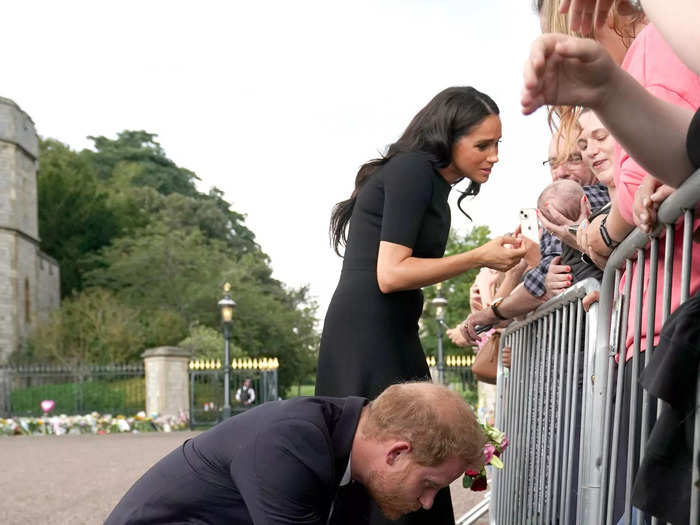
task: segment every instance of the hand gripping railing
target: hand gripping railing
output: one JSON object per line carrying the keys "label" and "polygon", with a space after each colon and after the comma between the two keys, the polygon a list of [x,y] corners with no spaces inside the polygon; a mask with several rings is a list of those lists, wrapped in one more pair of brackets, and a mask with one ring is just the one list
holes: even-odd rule
{"label": "hand gripping railing", "polygon": [[[658,209],[658,225],[649,236],[638,229],[634,230],[610,256],[602,280],[598,323],[597,348],[593,380],[594,385],[590,425],[584,434],[588,456],[582,457],[581,506],[579,523],[613,523],[612,507],[615,496],[613,479],[619,475],[626,475],[625,514],[627,524],[631,513],[631,492],[633,477],[633,466],[639,465],[639,457],[633,457],[634,448],[619,442],[620,426],[620,403],[613,403],[613,398],[620,399],[624,366],[632,366],[630,404],[633,408],[639,394],[638,379],[640,362],[642,322],[646,322],[647,334],[643,363],[648,363],[653,351],[658,270],[663,267],[663,322],[671,314],[672,297],[674,240],[677,219],[683,216],[683,228],[680,303],[688,299],[692,266],[692,244],[694,209],[700,200],[700,170],[698,170],[673,194]],[[625,365],[626,346],[633,260],[637,257],[633,336],[634,357]],[[643,454],[649,431],[650,402],[646,392],[642,392],[641,437],[640,449]],[[693,460],[693,484],[700,480],[698,457],[700,446],[700,414],[696,409]],[[700,489],[691,489],[691,523],[700,523]],[[649,245],[649,284],[646,294],[647,320],[642,319],[643,284],[645,280],[645,259]],[[620,446],[627,448],[627,472],[616,473],[615,457]],[[665,259],[663,265],[659,264],[659,236],[665,232]],[[635,410],[630,410],[629,435],[635,435],[636,418]],[[620,295],[619,286],[623,266],[626,270],[625,291]],[[594,426],[595,422],[603,422],[602,433]],[[617,382],[612,376],[616,367]],[[612,390],[614,382],[616,386],[615,397]],[[621,365],[616,366],[615,355]],[[700,387],[695,395],[700,396]]]}

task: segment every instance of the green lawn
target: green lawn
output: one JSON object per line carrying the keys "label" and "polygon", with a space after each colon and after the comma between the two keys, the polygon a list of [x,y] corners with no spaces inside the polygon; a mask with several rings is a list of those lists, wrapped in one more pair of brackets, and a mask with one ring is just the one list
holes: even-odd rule
{"label": "green lawn", "polygon": [[15,415],[42,415],[40,404],[42,400],[52,400],[56,403],[53,414],[83,414],[92,412],[131,415],[145,409],[145,385],[143,377],[133,377],[125,379],[77,382],[40,385],[14,389],[11,393],[11,412]]}
{"label": "green lawn", "polygon": [[300,396],[313,396],[314,394],[315,384],[306,384],[304,385],[294,385],[290,388],[289,388],[284,396],[285,399],[288,398]]}

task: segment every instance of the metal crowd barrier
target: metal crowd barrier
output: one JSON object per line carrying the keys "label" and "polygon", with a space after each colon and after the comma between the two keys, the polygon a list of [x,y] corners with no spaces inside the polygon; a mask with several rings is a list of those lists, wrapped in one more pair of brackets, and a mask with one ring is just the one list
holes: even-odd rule
{"label": "metal crowd barrier", "polygon": [[575,514],[578,461],[581,451],[580,434],[583,414],[590,412],[587,403],[591,396],[590,383],[584,382],[595,352],[595,336],[597,329],[597,304],[584,313],[581,301],[586,294],[599,289],[598,281],[587,279],[546,303],[523,321],[513,323],[502,333],[502,346],[511,346],[513,353],[512,366],[508,373],[499,365],[496,417],[496,426],[506,432],[511,444],[504,454],[505,470],[495,472],[490,522],[499,524],[520,523],[569,523],[567,517]]}
{"label": "metal crowd barrier", "polygon": [[[683,219],[683,254],[681,266],[681,303],[688,299],[691,272],[694,210],[700,201],[700,169],[659,207],[657,228],[649,236],[638,229],[631,233],[609,258],[600,287],[600,300],[586,313],[582,311],[581,298],[596,285],[588,279],[544,304],[523,321],[514,323],[503,333],[501,348],[508,345],[514,350],[511,370],[499,368],[496,425],[507,433],[512,445],[504,454],[505,469],[494,473],[491,520],[495,524],[540,523],[613,524],[613,503],[615,499],[615,480],[622,475],[626,480],[624,524],[632,523],[631,496],[634,473],[641,462],[654,418],[653,404],[648,394],[637,385],[641,361],[646,365],[653,355],[654,338],[648,336],[642,357],[641,341],[642,323],[646,322],[647,334],[654,334],[658,274],[663,271],[663,322],[671,313],[675,224],[679,218]],[[699,368],[694,428],[693,465],[689,524],[700,524],[700,440],[700,372]],[[625,362],[632,279],[632,264],[637,259],[633,331],[633,358]],[[642,395],[641,433],[636,432],[636,411],[632,408],[629,421],[622,422],[619,399],[628,394],[633,408]],[[646,295],[648,318],[642,319],[642,298],[647,254],[649,258],[649,282]],[[627,450],[627,468],[625,472],[616,472],[616,457],[621,446]],[[632,366],[630,392],[622,392],[624,368]],[[629,443],[620,443],[621,425],[628,425]],[[633,522],[646,523],[649,517],[638,511]],[[659,242],[665,242],[665,261],[659,261]],[[627,275],[623,292],[619,292],[623,267]],[[633,439],[640,439],[639,454],[634,454]],[[662,403],[657,403],[656,416],[663,410]]]}

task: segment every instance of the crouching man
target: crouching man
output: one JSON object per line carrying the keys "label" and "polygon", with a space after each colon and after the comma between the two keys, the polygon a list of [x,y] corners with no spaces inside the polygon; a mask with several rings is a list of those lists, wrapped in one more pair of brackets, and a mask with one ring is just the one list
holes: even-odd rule
{"label": "crouching man", "polygon": [[132,486],[106,520],[107,525],[146,523],[217,523],[267,525],[297,523],[320,525],[369,523],[370,498],[388,519],[394,519],[421,508],[430,508],[436,493],[463,474],[467,468],[479,470],[484,461],[483,450],[485,438],[470,408],[459,395],[443,387],[429,383],[407,383],[388,387],[374,402],[358,397],[339,398],[309,397],[267,403],[236,416],[189,440],[152,467]]}

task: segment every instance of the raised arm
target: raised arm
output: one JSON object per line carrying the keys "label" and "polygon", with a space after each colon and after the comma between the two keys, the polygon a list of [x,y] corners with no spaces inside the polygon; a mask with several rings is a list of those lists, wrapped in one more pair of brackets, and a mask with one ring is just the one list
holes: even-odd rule
{"label": "raised arm", "polygon": [[[434,284],[456,276],[473,268],[484,266],[505,272],[518,263],[526,253],[526,248],[520,246],[520,240],[513,237],[498,237],[471,251],[440,258],[423,258],[413,257],[411,248],[398,244],[385,241],[380,241],[377,265],[377,278],[380,290],[384,293],[415,289]],[[503,246],[507,244],[513,245],[513,247]]]}
{"label": "raised arm", "polygon": [[544,34],[534,42],[524,70],[524,87],[521,102],[524,114],[529,114],[544,104],[563,105],[578,105],[592,108],[606,127],[626,151],[647,171],[663,182],[677,188],[693,171],[686,149],[686,135],[694,113],[690,109],[677,106],[653,96],[632,77],[615,64],[601,45],[594,41],[557,34]]}

